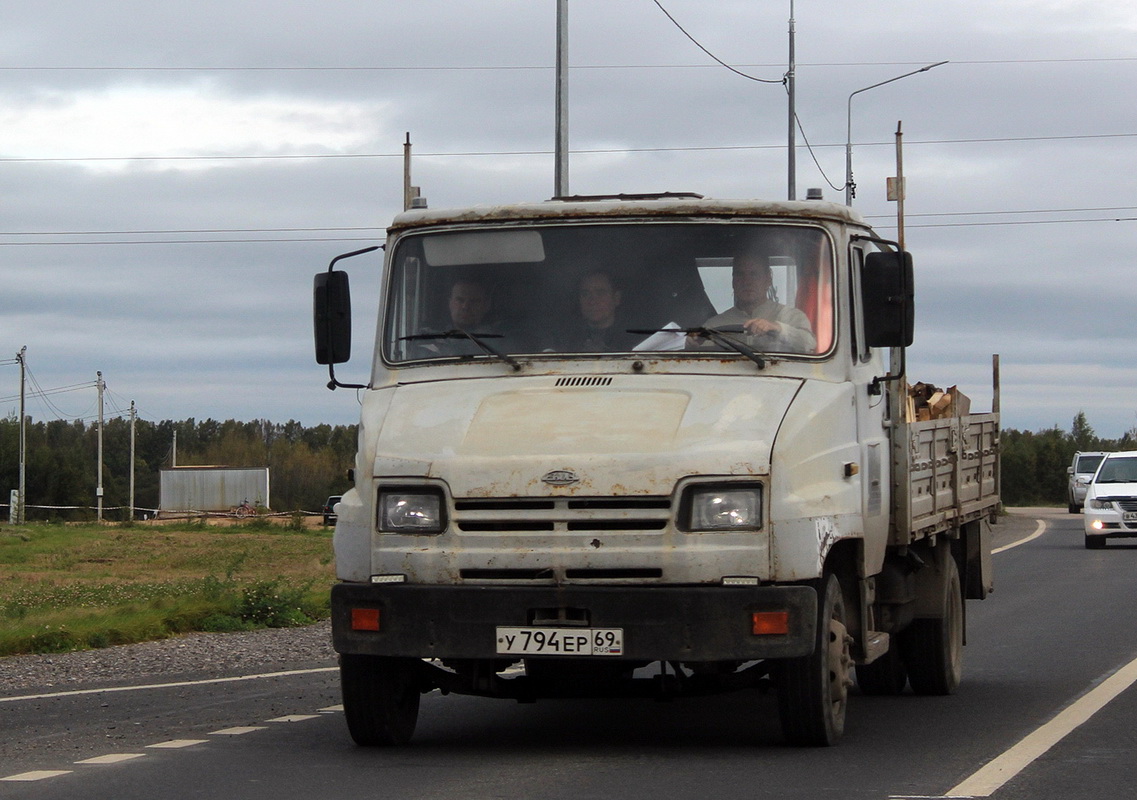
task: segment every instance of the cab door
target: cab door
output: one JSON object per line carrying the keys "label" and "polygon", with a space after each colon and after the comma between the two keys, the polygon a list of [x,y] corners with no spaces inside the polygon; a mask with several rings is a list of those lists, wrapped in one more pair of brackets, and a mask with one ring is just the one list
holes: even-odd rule
{"label": "cab door", "polygon": [[860,460],[866,565],[870,575],[880,569],[889,533],[889,522],[891,478],[891,456],[889,443],[887,390],[874,394],[870,391],[873,379],[888,373],[887,350],[868,348],[864,333],[864,310],[862,304],[861,281],[865,258],[864,244],[851,246],[849,262],[850,308],[851,374],[855,388],[855,408]]}

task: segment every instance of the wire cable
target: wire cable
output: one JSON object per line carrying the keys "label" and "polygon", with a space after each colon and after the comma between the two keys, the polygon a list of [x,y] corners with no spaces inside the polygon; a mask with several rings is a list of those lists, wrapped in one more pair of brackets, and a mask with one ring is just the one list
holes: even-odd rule
{"label": "wire cable", "polygon": [[787,80],[785,76],[779,80],[775,80],[760,78],[741,71],[723,61],[705,47],[680,24],[666,9],[659,0],[652,0],[655,4],[680,31],[703,52],[723,67],[736,74],[753,81],[770,84],[785,84]]}

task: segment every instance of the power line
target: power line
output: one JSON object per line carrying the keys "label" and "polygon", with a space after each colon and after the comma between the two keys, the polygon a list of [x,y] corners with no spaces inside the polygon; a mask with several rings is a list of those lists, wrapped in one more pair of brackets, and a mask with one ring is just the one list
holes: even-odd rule
{"label": "power line", "polygon": [[286,238],[252,238],[230,239],[178,239],[79,241],[0,242],[0,247],[33,247],[78,246],[88,247],[104,245],[157,245],[180,244],[235,244],[260,243],[340,242],[374,242],[376,237],[290,237]]}
{"label": "power line", "polygon": [[[0,72],[63,72],[67,71],[112,72],[150,71],[155,72],[385,72],[404,71],[408,72],[521,71],[553,71],[554,65],[538,64],[534,65],[404,65],[244,66],[189,65],[171,66],[143,65],[44,65],[0,66]],[[986,66],[993,65],[1039,64],[1123,63],[1137,61],[1137,57],[1071,57],[1067,58],[951,60],[953,64]],[[719,65],[731,67],[720,62],[718,64],[669,64],[663,63],[615,64],[582,64],[570,65],[570,70],[681,69],[717,69]],[[899,67],[918,65],[924,62],[908,61],[846,61],[842,62],[796,62],[795,68]],[[782,68],[784,63],[745,63],[736,66],[745,69]],[[771,79],[770,83],[783,83]]]}
{"label": "power line", "polygon": [[736,74],[753,81],[771,84],[784,84],[786,79],[773,80],[760,78],[741,71],[725,62],[705,47],[678,22],[666,9],[659,0],[652,0],[655,4],[672,23],[692,42],[702,51],[721,66]]}
{"label": "power line", "polygon": [[62,235],[75,236],[136,235],[179,235],[235,233],[279,233],[288,232],[383,231],[383,227],[371,226],[352,227],[304,228],[286,227],[282,228],[184,229],[123,230],[83,231],[0,231],[0,235],[11,236],[58,236]]}
{"label": "power line", "polygon": [[[309,159],[360,159],[403,158],[402,153],[344,153],[340,154],[309,154],[169,156],[50,157],[0,157],[0,163],[48,163],[188,161],[292,160]],[[985,144],[1137,138],[1137,133],[1106,133],[1004,137],[906,140],[905,146],[969,144]],[[638,148],[582,148],[569,151],[574,155],[598,155],[670,152],[723,152],[785,149],[785,143],[766,144],[646,147]],[[552,155],[553,150],[535,150],[426,152],[416,154],[416,158],[445,158],[547,156]],[[893,141],[855,142],[858,147],[895,146]],[[843,148],[845,143],[812,144],[813,148]]]}

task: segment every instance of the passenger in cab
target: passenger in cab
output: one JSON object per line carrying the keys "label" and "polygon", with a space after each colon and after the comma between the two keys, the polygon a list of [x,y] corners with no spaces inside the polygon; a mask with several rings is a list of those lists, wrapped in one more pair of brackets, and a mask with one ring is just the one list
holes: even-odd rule
{"label": "passenger in cab", "polygon": [[581,320],[579,328],[572,334],[565,350],[572,352],[628,352],[644,337],[627,333],[624,326],[617,321],[622,295],[611,275],[602,271],[595,271],[584,276],[579,285],[578,298]]}

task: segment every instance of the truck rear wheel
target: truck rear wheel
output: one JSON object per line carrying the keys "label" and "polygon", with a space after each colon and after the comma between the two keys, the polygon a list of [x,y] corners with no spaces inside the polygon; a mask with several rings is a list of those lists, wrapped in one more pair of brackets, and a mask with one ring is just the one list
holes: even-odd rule
{"label": "truck rear wheel", "polygon": [[955,559],[949,556],[945,561],[943,616],[939,618],[918,618],[901,635],[901,651],[912,688],[918,695],[951,695],[961,683],[964,618],[960,579]]}
{"label": "truck rear wheel", "polygon": [[420,701],[418,675],[421,663],[416,659],[344,654],[340,657],[341,688],[345,717],[350,734],[355,743],[362,746],[385,746],[406,744],[411,738],[416,727]]}
{"label": "truck rear wheel", "polygon": [[856,682],[864,695],[894,696],[902,693],[908,681],[908,674],[900,652],[900,645],[896,638],[892,638],[887,652],[869,664],[856,664]]}
{"label": "truck rear wheel", "polygon": [[840,584],[835,575],[829,575],[822,583],[814,652],[808,656],[780,661],[776,664],[777,690],[780,722],[786,741],[798,746],[831,746],[839,741],[843,733],[852,665],[851,649],[852,638],[847,632],[845,610]]}

